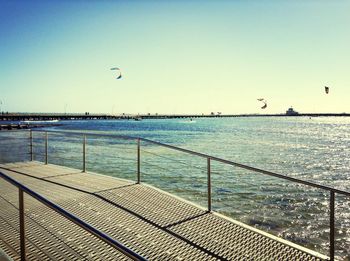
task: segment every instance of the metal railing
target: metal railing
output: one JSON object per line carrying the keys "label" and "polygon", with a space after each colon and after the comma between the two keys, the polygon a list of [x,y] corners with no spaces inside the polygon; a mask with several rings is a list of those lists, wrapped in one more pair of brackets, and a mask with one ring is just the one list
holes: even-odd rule
{"label": "metal railing", "polygon": [[91,234],[95,236],[101,240],[114,248],[130,258],[134,260],[147,260],[116,240],[110,237],[106,234],[87,223],[83,221],[71,213],[62,208],[56,204],[50,201],[44,197],[18,182],[0,171],[0,177],[15,186],[19,189],[19,205],[20,243],[20,252],[21,260],[24,261],[26,260],[26,247],[25,224],[25,219],[24,208],[25,210],[24,193],[25,193],[42,203],[59,214],[68,219]]}
{"label": "metal railing", "polygon": [[48,164],[48,134],[51,133],[66,135],[82,136],[83,141],[82,145],[83,149],[83,172],[86,172],[86,137],[99,137],[116,139],[131,140],[136,141],[136,148],[135,153],[137,154],[136,179],[137,184],[141,184],[141,150],[142,142],[149,143],[185,153],[203,158],[207,161],[206,171],[207,177],[207,208],[208,212],[212,212],[212,186],[211,177],[212,173],[211,166],[212,161],[220,162],[232,166],[251,171],[257,173],[274,177],[300,184],[323,190],[329,192],[329,227],[330,231],[329,246],[329,255],[331,260],[334,260],[335,252],[335,202],[336,194],[347,196],[350,196],[350,192],[345,191],[307,181],[291,177],[286,176],[272,172],[252,167],[231,161],[205,154],[182,148],[154,141],[144,138],[120,135],[99,134],[93,133],[72,132],[62,131],[52,131],[30,130],[30,157],[33,161],[33,132],[38,132],[45,133],[45,163]]}

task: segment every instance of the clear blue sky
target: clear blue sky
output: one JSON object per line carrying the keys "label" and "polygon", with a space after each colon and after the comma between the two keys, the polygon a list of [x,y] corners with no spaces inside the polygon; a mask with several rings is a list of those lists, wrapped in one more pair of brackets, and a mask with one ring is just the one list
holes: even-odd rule
{"label": "clear blue sky", "polygon": [[[350,112],[350,1],[303,1],[265,0],[247,1],[201,1],[197,0],[151,1],[76,1],[72,0],[54,1],[23,1],[1,0],[0,5],[0,97],[2,110],[28,112],[66,112],[141,113],[208,113],[212,111],[226,113],[283,113],[290,105],[300,112]],[[110,67],[120,67],[124,77],[117,81]],[[256,99],[261,97],[267,99],[268,107],[264,110],[259,109],[261,105]],[[330,86],[330,93],[325,95],[324,85]]]}

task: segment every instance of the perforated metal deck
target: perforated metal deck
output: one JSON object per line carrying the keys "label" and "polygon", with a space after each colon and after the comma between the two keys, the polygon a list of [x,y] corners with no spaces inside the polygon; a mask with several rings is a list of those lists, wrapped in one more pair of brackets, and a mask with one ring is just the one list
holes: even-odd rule
{"label": "perforated metal deck", "polygon": [[[272,236],[240,223],[206,211],[192,204],[147,185],[138,184],[106,176],[92,174],[69,168],[36,162],[0,164],[0,170],[45,197],[127,246],[139,254],[150,260],[329,260],[325,256]],[[128,260],[125,256],[29,196],[25,196],[27,250],[29,260]],[[18,189],[0,178],[0,247],[15,260],[19,260],[19,240]]]}

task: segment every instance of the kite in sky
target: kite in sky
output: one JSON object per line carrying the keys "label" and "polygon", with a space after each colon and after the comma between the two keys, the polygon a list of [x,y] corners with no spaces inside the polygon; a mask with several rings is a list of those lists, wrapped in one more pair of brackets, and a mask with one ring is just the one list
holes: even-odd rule
{"label": "kite in sky", "polygon": [[325,86],[325,91],[327,95],[329,92],[329,87]]}
{"label": "kite in sky", "polygon": [[122,77],[121,70],[119,68],[115,67],[110,69],[112,70],[116,70],[117,71],[117,75],[116,79],[120,79]]}
{"label": "kite in sky", "polygon": [[265,109],[267,106],[267,101],[263,98],[259,98],[256,100],[263,102],[264,104],[261,108],[261,109]]}

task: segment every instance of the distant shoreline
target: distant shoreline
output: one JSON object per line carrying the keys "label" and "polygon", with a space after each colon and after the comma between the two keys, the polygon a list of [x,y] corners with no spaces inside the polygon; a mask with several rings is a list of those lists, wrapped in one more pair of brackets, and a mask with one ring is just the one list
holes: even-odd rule
{"label": "distant shoreline", "polygon": [[122,120],[120,119],[131,120],[154,119],[164,119],[187,118],[218,118],[241,117],[349,117],[350,113],[300,113],[295,115],[277,114],[157,114],[123,115],[97,114],[86,114],[73,113],[69,114],[49,113],[2,113],[0,116],[0,121],[42,121],[65,120],[111,120],[115,119]]}

